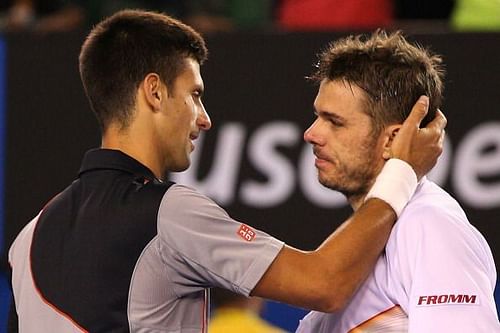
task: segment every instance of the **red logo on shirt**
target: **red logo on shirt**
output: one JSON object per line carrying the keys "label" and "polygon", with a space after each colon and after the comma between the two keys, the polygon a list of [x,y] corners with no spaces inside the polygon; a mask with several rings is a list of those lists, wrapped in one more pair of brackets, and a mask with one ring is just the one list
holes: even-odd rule
{"label": "red logo on shirt", "polygon": [[242,223],[237,233],[240,237],[249,242],[253,240],[256,236],[256,235],[255,231],[248,226]]}
{"label": "red logo on shirt", "polygon": [[446,295],[437,295],[419,296],[418,302],[417,306],[445,305],[446,304],[479,304],[479,301],[477,295],[452,294],[451,294]]}

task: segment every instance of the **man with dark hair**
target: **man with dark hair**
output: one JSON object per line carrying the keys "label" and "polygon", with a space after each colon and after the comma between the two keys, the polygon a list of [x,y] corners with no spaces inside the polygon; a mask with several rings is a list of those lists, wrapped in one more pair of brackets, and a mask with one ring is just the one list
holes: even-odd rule
{"label": "man with dark hair", "polygon": [[138,12],[122,11],[98,25],[92,30],[83,45],[79,59],[81,79],[92,108],[96,115],[103,133],[107,130],[111,122],[118,124],[120,128],[126,129],[133,119],[136,91],[140,82],[151,72],[157,73],[158,78],[164,83],[171,93],[175,90],[173,85],[175,80],[188,65],[184,63],[187,58],[200,65],[207,59],[207,52],[205,43],[201,36],[190,27],[174,19],[164,15],[147,12]]}
{"label": "man with dark hair", "polygon": [[[378,260],[374,270],[344,309],[331,314],[312,312],[301,321],[298,333],[390,332],[459,332],[463,333],[500,332],[493,294],[496,278],[496,270],[491,251],[483,236],[469,223],[465,214],[457,202],[438,186],[424,177],[420,182],[414,195],[402,212],[383,253]],[[441,104],[444,74],[440,57],[410,43],[398,32],[388,35],[381,30],[369,36],[353,36],[337,41],[321,54],[318,69],[313,78],[321,85],[314,106],[318,117],[305,133],[305,140],[313,145],[319,181],[325,186],[343,193],[356,212],[377,187],[377,175],[391,155],[391,146],[407,115],[404,111],[423,93],[430,97],[429,115],[435,113]]]}
{"label": "man with dark hair", "polygon": [[110,17],[95,27],[83,45],[80,57],[80,70],[84,88],[102,129],[102,148],[86,152],[77,180],[48,203],[39,214],[21,232],[9,250],[15,303],[21,332],[207,332],[208,288],[219,287],[247,296],[251,294],[322,311],[338,310],[343,307],[371,270],[386,241],[395,220],[417,186],[417,180],[430,170],[441,151],[446,119],[440,113],[425,129],[417,130],[427,111],[427,98],[421,97],[395,139],[391,151],[392,156],[376,184],[380,190],[315,251],[299,251],[264,233],[234,220],[219,206],[193,189],[163,180],[165,171],[179,171],[188,168],[195,138],[212,126],[201,100],[204,88],[199,67],[207,56],[204,41],[193,29],[165,15],[127,9]]}

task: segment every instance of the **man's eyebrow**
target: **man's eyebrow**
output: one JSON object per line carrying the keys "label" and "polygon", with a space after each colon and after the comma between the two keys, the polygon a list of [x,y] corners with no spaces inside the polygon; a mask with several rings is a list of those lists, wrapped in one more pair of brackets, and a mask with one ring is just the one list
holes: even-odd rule
{"label": "man's eyebrow", "polygon": [[315,109],[314,113],[319,116],[331,119],[339,120],[343,121],[347,120],[345,118],[332,111],[328,111],[320,109],[321,110]]}

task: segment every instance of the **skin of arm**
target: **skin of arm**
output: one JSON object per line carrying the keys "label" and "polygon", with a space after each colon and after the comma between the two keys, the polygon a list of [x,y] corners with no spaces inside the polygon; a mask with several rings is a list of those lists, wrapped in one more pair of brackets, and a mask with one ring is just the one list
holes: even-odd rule
{"label": "skin of arm", "polygon": [[[391,206],[379,199],[373,198],[366,201],[355,213],[334,232],[315,251],[301,251],[285,245],[282,250],[253,290],[252,295],[268,298],[306,308],[324,312],[334,312],[342,309],[373,268],[378,257],[384,248],[392,228],[396,220],[396,215]],[[419,128],[420,123],[427,113],[429,99],[423,95],[417,102],[396,137],[392,146],[392,157],[402,159],[411,165],[419,179],[433,167],[442,151],[446,118],[439,110],[435,119],[424,128]]]}

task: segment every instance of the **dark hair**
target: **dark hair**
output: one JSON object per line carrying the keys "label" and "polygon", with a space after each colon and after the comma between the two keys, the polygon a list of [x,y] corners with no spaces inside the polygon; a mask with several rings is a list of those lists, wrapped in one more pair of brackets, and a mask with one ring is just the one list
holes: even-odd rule
{"label": "dark hair", "polygon": [[136,91],[139,85],[148,73],[157,73],[169,89],[184,67],[185,58],[192,57],[201,64],[206,60],[207,52],[204,40],[195,30],[179,21],[163,14],[137,10],[124,10],[116,13],[95,26],[86,39],[82,47],[79,58],[79,66],[81,79],[92,109],[95,113],[102,131],[106,129],[111,121],[118,121],[122,128],[127,127],[132,117]]}
{"label": "dark hair", "polygon": [[378,30],[369,36],[364,35],[350,36],[331,43],[326,50],[320,54],[316,72],[310,77],[318,83],[325,79],[332,80],[343,80],[360,88],[366,93],[366,113],[371,116],[375,132],[380,131],[385,125],[395,123],[402,123],[409,113],[414,104],[421,95],[427,95],[430,100],[429,112],[422,125],[433,119],[436,111],[441,106],[442,100],[444,70],[441,65],[442,58],[419,46],[410,44],[399,31],[393,33],[389,35],[383,30]]}

